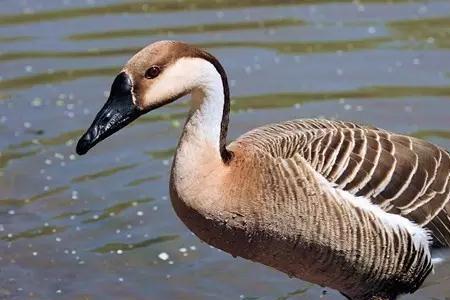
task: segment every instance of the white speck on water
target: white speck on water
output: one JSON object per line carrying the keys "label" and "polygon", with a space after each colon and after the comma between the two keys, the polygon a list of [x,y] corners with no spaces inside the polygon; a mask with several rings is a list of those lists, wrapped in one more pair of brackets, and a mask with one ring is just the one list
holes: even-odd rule
{"label": "white speck on water", "polygon": [[407,105],[407,106],[404,107],[405,112],[408,112],[409,113],[413,111],[413,110],[412,106]]}
{"label": "white speck on water", "polygon": [[56,292],[56,294],[62,294],[62,290],[58,289]]}
{"label": "white speck on water", "polygon": [[56,242],[60,242],[63,240],[59,237],[57,237],[55,238]]}
{"label": "white speck on water", "polygon": [[49,159],[46,159],[45,162],[46,165],[51,165],[52,163],[53,162]]}
{"label": "white speck on water", "polygon": [[39,107],[41,106],[43,101],[42,100],[41,98],[37,97],[33,99],[31,103],[32,106],[35,107]]}
{"label": "white speck on water", "polygon": [[420,63],[420,59],[418,58],[414,58],[413,61],[414,66],[415,65],[419,65]]}
{"label": "white speck on water", "polygon": [[197,249],[196,246],[192,246],[194,245],[190,246],[189,248],[191,251],[195,251]]}
{"label": "white speck on water", "polygon": [[222,11],[218,11],[217,10],[216,15],[218,19],[222,19],[224,16],[224,12]]}
{"label": "white speck on water", "polygon": [[116,234],[120,234],[121,232],[121,230],[120,229],[116,229],[115,233],[116,231]]}
{"label": "white speck on water", "polygon": [[339,68],[336,70],[337,75],[339,76],[343,75],[343,70]]}
{"label": "white speck on water", "polygon": [[132,238],[132,234],[127,234],[126,237],[127,239],[131,239]]}
{"label": "white speck on water", "polygon": [[70,160],[75,160],[76,158],[77,157],[73,154],[72,153],[69,157]]}
{"label": "white speck on water", "polygon": [[26,67],[25,65],[25,71],[28,72],[32,72],[33,68],[31,65],[27,65]]}
{"label": "white speck on water", "polygon": [[115,252],[119,255],[123,254],[123,250],[119,249]]}
{"label": "white speck on water", "polygon": [[32,254],[33,256],[37,256],[38,254],[38,252],[33,252]]}
{"label": "white speck on water", "polygon": [[371,25],[368,29],[368,33],[371,34],[375,34],[376,32],[376,28],[372,26]]}
{"label": "white speck on water", "polygon": [[153,211],[157,211],[158,210],[158,206],[155,205],[152,207]]}
{"label": "white speck on water", "polygon": [[428,10],[427,6],[424,5],[422,6],[418,9],[418,13],[421,14],[426,14]]}
{"label": "white speck on water", "polygon": [[170,258],[169,257],[169,256],[166,252],[162,252],[158,254],[158,258],[164,261],[165,261]]}
{"label": "white speck on water", "polygon": [[184,253],[188,250],[187,249],[183,247],[179,249],[179,252]]}
{"label": "white speck on water", "polygon": [[71,215],[70,218],[70,220],[75,220],[76,216],[75,215]]}
{"label": "white speck on water", "polygon": [[99,216],[98,215],[94,215],[93,218],[95,220],[99,219]]}
{"label": "white speck on water", "polygon": [[10,215],[15,215],[15,211],[13,210],[9,210],[8,213]]}
{"label": "white speck on water", "polygon": [[118,279],[119,282],[123,282],[124,280],[124,278],[120,277]]}
{"label": "white speck on water", "polygon": [[0,232],[3,232],[5,229],[3,224],[0,224]]}
{"label": "white speck on water", "polygon": [[174,265],[174,261],[168,261],[168,264],[172,265],[173,263]]}
{"label": "white speck on water", "polygon": [[135,214],[137,214],[137,216],[142,216],[145,214],[141,211],[139,211]]}
{"label": "white speck on water", "polygon": [[77,200],[78,198],[78,191],[74,190],[73,189],[71,197],[73,201],[74,200]]}
{"label": "white speck on water", "polygon": [[344,107],[345,110],[349,110],[353,107],[349,104],[345,104]]}
{"label": "white speck on water", "polygon": [[64,159],[64,155],[60,153],[56,152],[55,154],[54,152],[54,157],[58,159],[63,160]]}
{"label": "white speck on water", "polygon": [[76,253],[76,250],[72,250],[71,253],[72,255],[76,255],[77,251]]}
{"label": "white speck on water", "polygon": [[163,165],[168,166],[170,162],[169,160],[164,160],[162,161]]}

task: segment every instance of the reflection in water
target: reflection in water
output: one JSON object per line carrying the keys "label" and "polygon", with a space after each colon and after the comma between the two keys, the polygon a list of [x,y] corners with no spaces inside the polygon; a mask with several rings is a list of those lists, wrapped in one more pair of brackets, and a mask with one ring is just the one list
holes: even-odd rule
{"label": "reflection in water", "polygon": [[[259,125],[288,119],[320,116],[358,121],[428,139],[450,149],[449,121],[450,99],[450,3],[446,1],[388,1],[380,0],[358,1],[243,0],[220,1],[201,0],[135,1],[98,0],[94,3],[38,0],[26,2],[5,0],[0,17],[0,195],[0,259],[2,263],[0,298],[11,299],[103,299],[197,299],[344,299],[337,292],[296,280],[262,266],[231,257],[200,242],[178,220],[171,207],[168,188],[170,164],[188,107],[187,103],[177,103],[142,116],[113,139],[107,140],[86,157],[78,158],[74,153],[74,142],[89,124],[106,97],[112,80],[126,60],[143,46],[157,39],[174,39],[187,41],[208,49],[220,58],[228,73],[233,96],[230,135],[234,137]],[[403,299],[445,299],[449,294],[449,262],[443,261],[419,292]]]}
{"label": "reflection in water", "polygon": [[94,249],[93,251],[99,253],[113,253],[119,251],[129,251],[150,246],[156,244],[174,240],[178,238],[178,236],[176,235],[168,235],[166,236],[161,236],[156,238],[150,239],[145,240],[140,242],[130,244],[122,243],[110,243],[103,246],[99,248]]}
{"label": "reflection in water", "polygon": [[150,198],[146,199],[140,199],[132,200],[116,204],[103,210],[103,211],[100,215],[96,215],[93,217],[87,220],[83,221],[83,223],[91,223],[101,221],[110,217],[113,217],[120,214],[120,213],[129,208],[132,207],[138,206],[140,204],[147,203],[153,200]]}
{"label": "reflection in water", "polygon": [[176,34],[208,33],[226,31],[236,31],[250,29],[265,29],[281,27],[305,25],[303,21],[294,19],[277,19],[273,20],[266,20],[242,22],[227,23],[198,24],[190,26],[166,27],[161,27],[149,29],[144,29],[138,28],[123,30],[110,31],[90,33],[70,35],[68,38],[72,40],[90,40],[113,39],[120,38],[149,37],[153,35]]}
{"label": "reflection in water", "polygon": [[41,227],[24,231],[10,236],[10,235],[2,237],[1,238],[2,240],[9,241],[9,242],[14,241],[18,239],[29,239],[43,236],[52,235],[61,232],[65,230],[65,227],[49,226],[44,226],[42,227]]}
{"label": "reflection in water", "polygon": [[77,183],[79,183],[85,181],[89,181],[97,179],[103,177],[107,177],[118,173],[127,170],[131,169],[137,166],[137,164],[128,164],[130,165],[125,165],[111,168],[97,172],[90,174],[86,174],[72,179],[72,182]]}
{"label": "reflection in water", "polygon": [[[74,8],[70,9],[44,11],[31,14],[7,15],[0,16],[0,25],[4,25],[21,24],[35,22],[75,18],[91,16],[100,16],[106,14],[115,14],[130,13],[135,14],[160,12],[158,13],[177,12],[189,10],[209,10],[232,9],[252,7],[260,7],[280,5],[285,5],[304,4],[303,0],[236,0],[220,1],[198,0],[192,1],[186,0],[182,1],[172,0],[160,0],[151,2],[151,4],[146,1],[134,1],[126,3],[111,4],[102,6]],[[367,3],[386,3],[386,0],[368,0]],[[317,4],[329,2],[326,0],[315,0],[308,2]],[[390,3],[402,2],[406,2],[406,0],[390,0]],[[344,0],[337,0],[334,2],[348,2]]]}
{"label": "reflection in water", "polygon": [[417,131],[411,134],[412,135],[418,138],[424,139],[428,139],[432,137],[436,137],[444,139],[449,139],[450,141],[450,131],[446,130],[419,130],[421,131]]}
{"label": "reflection in water", "polygon": [[149,176],[147,177],[141,178],[133,180],[127,184],[128,187],[132,187],[136,186],[152,181],[156,180],[161,179],[161,176]]}
{"label": "reflection in water", "polygon": [[[106,67],[108,68],[84,69],[76,69],[60,71],[53,71],[45,73],[24,76],[6,80],[0,81],[0,89],[6,90],[9,89],[20,89],[32,87],[36,85],[45,84],[54,84],[66,81],[69,81],[87,77],[106,76],[112,76],[116,73],[121,69],[117,67]],[[31,54],[31,56],[35,57],[35,54]]]}
{"label": "reflection in water", "polygon": [[397,32],[406,39],[413,40],[422,48],[428,48],[433,47],[448,49],[450,48],[450,42],[448,38],[450,31],[450,16],[445,17],[431,18],[398,21],[388,24],[393,30]]}

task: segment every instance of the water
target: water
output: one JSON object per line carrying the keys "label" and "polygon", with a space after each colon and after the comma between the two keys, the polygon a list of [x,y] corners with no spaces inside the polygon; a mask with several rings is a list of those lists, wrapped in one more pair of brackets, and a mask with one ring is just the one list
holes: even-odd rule
{"label": "water", "polygon": [[[136,51],[150,42],[167,38],[187,41],[206,47],[220,58],[229,75],[233,98],[230,134],[234,138],[252,128],[270,122],[303,117],[326,117],[358,121],[418,136],[450,149],[450,1],[319,1],[272,0],[258,1],[163,0],[157,1],[75,0],[3,0],[1,4],[0,27],[0,268],[0,299],[344,299],[337,292],[293,279],[263,266],[232,257],[206,245],[193,236],[176,217],[168,199],[168,175],[172,156],[188,105],[178,103],[151,113],[120,132],[82,158],[74,155],[74,143],[104,102],[113,79],[122,64]],[[443,262],[416,295],[401,299],[450,299],[450,264]]]}

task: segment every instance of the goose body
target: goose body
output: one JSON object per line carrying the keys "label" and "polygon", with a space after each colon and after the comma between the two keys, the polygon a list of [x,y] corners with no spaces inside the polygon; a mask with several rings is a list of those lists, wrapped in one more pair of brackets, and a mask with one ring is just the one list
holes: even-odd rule
{"label": "goose body", "polygon": [[125,126],[144,113],[174,101],[183,95],[192,94],[192,104],[174,157],[170,180],[171,201],[178,216],[200,239],[231,254],[270,266],[291,276],[336,289],[352,300],[396,299],[398,295],[414,292],[432,270],[430,246],[450,246],[450,157],[448,152],[428,142],[379,129],[348,122],[321,120],[293,120],[254,129],[227,145],[226,138],[230,100],[226,75],[220,63],[207,52],[180,42],[163,41],[149,45],[129,60],[112,85],[110,98],[77,145],[77,153],[83,154],[100,141]]}

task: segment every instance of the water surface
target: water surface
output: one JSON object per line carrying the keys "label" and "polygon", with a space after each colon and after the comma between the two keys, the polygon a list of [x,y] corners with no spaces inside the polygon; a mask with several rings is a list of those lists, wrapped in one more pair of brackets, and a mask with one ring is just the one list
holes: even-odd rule
{"label": "water surface", "polygon": [[[271,122],[304,117],[325,117],[357,121],[416,136],[450,149],[450,2],[445,0],[416,1],[398,0],[343,1],[247,0],[218,1],[202,0],[167,1],[67,0],[2,0],[0,17],[0,263],[0,299],[344,299],[337,292],[294,279],[261,265],[234,258],[199,241],[176,217],[168,199],[168,177],[171,161],[187,108],[186,103],[168,106],[143,117],[81,158],[74,154],[75,142],[105,101],[114,76],[131,55],[146,44],[162,39],[182,40],[207,48],[219,58],[228,72],[233,97],[230,136],[234,138],[252,128]],[[450,263],[443,262],[417,293],[401,299],[450,299]]]}

